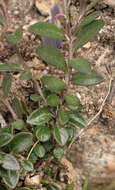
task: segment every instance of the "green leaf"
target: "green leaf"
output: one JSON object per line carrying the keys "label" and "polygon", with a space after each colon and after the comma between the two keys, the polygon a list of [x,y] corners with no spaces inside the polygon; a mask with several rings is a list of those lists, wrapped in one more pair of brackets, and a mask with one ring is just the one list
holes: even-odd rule
{"label": "green leaf", "polygon": [[40,158],[43,158],[45,154],[45,150],[44,146],[43,146],[39,144],[37,144],[34,149],[35,154]]}
{"label": "green leaf", "polygon": [[60,79],[56,77],[48,75],[47,76],[43,76],[41,79],[42,82],[44,86],[52,92],[56,92],[54,93],[60,94],[61,92],[64,88],[66,84]]}
{"label": "green leaf", "polygon": [[41,22],[37,23],[33,24],[35,25],[30,26],[29,31],[29,32],[39,35],[43,37],[49,37],[58,39],[65,40],[64,34],[62,33],[61,29],[58,28],[58,27],[51,23],[47,22]]}
{"label": "green leaf", "polygon": [[10,74],[6,74],[3,79],[2,84],[2,89],[4,97],[7,97],[11,87],[12,79],[12,75]]}
{"label": "green leaf", "polygon": [[30,72],[24,72],[26,73],[22,73],[19,78],[21,79],[19,80],[28,80],[32,78],[32,73]]}
{"label": "green leaf", "polygon": [[66,129],[60,126],[56,126],[54,129],[53,134],[55,139],[60,146],[64,146],[67,142],[69,135],[68,137],[68,133]]}
{"label": "green leaf", "polygon": [[63,157],[64,153],[64,152],[63,148],[59,147],[58,147],[54,149],[53,153],[55,157],[55,158],[60,159]]}
{"label": "green leaf", "polygon": [[[47,96],[51,94],[50,90],[49,90],[45,87],[43,85],[43,87],[42,91],[45,98],[47,98]],[[46,78],[47,78],[47,77],[46,76]],[[46,82],[46,81],[45,80],[45,82]]]}
{"label": "green leaf", "polygon": [[90,14],[86,17],[85,17],[81,23],[80,24],[78,28],[79,29],[84,26],[91,23],[93,21],[98,17],[99,17],[101,12],[99,11],[94,11],[94,12]]}
{"label": "green leaf", "polygon": [[8,125],[0,129],[0,134],[3,133],[8,133],[13,134],[13,129],[11,125]]}
{"label": "green leaf", "polygon": [[83,186],[83,190],[87,190],[88,183],[89,177],[90,176],[86,176],[85,182],[84,182]]}
{"label": "green leaf", "polygon": [[29,160],[33,163],[35,163],[37,160],[38,159],[35,153],[32,151],[32,153],[30,155]]}
{"label": "green leaf", "polygon": [[45,142],[49,140],[51,136],[51,133],[50,128],[49,128],[46,126],[39,126],[36,131],[36,135],[37,139],[41,142]]}
{"label": "green leaf", "polygon": [[8,144],[8,142],[9,144],[12,139],[13,139],[13,135],[5,132],[1,132],[0,135],[0,147],[2,147]]}
{"label": "green leaf", "polygon": [[38,125],[34,128],[33,135],[37,136],[36,135],[36,131],[40,129],[40,127],[44,127],[45,126],[46,128],[46,125]]}
{"label": "green leaf", "polygon": [[28,160],[24,160],[22,164],[21,165],[25,171],[32,172],[34,170],[32,162]]}
{"label": "green leaf", "polygon": [[99,0],[94,0],[87,6],[86,11],[86,12],[90,10],[90,9],[94,7]]}
{"label": "green leaf", "polygon": [[2,14],[0,12],[0,25],[4,25],[5,22]]}
{"label": "green leaf", "polygon": [[[4,158],[5,157],[5,154],[3,153],[2,152],[0,153],[0,165],[2,165],[3,164]],[[1,166],[0,166],[1,167]]]}
{"label": "green leaf", "polygon": [[76,85],[87,86],[95,85],[100,83],[103,82],[104,78],[101,76],[103,75],[101,75],[95,71],[93,71],[89,74],[87,74],[79,72],[73,75],[72,76],[71,82]]}
{"label": "green leaf", "polygon": [[7,175],[8,172],[9,171],[0,166],[0,176],[3,177],[5,176],[6,178],[8,174]]}
{"label": "green leaf", "polygon": [[73,111],[75,112],[70,112],[69,115],[69,122],[72,124],[81,128],[83,128],[87,127],[87,123],[85,117],[84,119],[83,115],[78,112],[77,112]]}
{"label": "green leaf", "polygon": [[5,184],[9,186],[7,187],[14,188],[15,188],[19,180],[19,171],[16,170],[16,171],[11,170],[7,170],[7,173],[5,174],[8,174],[2,177]]}
{"label": "green leaf", "polygon": [[42,99],[42,97],[36,94],[32,94],[30,97],[31,100],[35,102],[43,100]]}
{"label": "green leaf", "polygon": [[77,58],[70,60],[68,64],[73,68],[80,72],[85,73],[90,73],[91,71],[91,64],[88,60],[81,57],[77,57]]}
{"label": "green leaf", "polygon": [[9,190],[2,184],[0,184],[0,189],[3,190]]}
{"label": "green leaf", "polygon": [[62,108],[58,110],[58,114],[59,120],[62,125],[66,124],[69,120],[69,116],[68,111]]}
{"label": "green leaf", "polygon": [[12,151],[12,152],[17,153],[23,152],[24,151],[28,149],[32,144],[32,134],[28,132],[21,132],[16,135],[14,137],[10,144]]}
{"label": "green leaf", "polygon": [[0,72],[21,72],[25,70],[20,66],[17,64],[0,64]]}
{"label": "green leaf", "polygon": [[74,110],[78,110],[79,112],[82,108],[82,106],[79,99],[78,98],[78,97],[72,95],[70,96],[71,95],[67,95],[65,99],[67,105],[69,109]]}
{"label": "green leaf", "polygon": [[2,165],[3,168],[9,170],[19,170],[20,168],[19,164],[15,157],[9,154],[5,154]]}
{"label": "green leaf", "polygon": [[60,100],[58,96],[54,94],[50,94],[47,98],[46,100],[48,105],[53,106],[51,107],[56,107],[60,104]]}
{"label": "green leaf", "polygon": [[87,43],[88,41],[92,40],[99,31],[104,25],[104,21],[102,20],[94,20],[96,21],[92,21],[90,24],[86,25],[82,28],[81,29],[77,36],[76,44],[75,46],[75,50],[77,50]]}
{"label": "green leaf", "polygon": [[23,108],[21,101],[15,96],[12,102],[12,105],[13,109],[18,117],[21,118],[23,118],[24,111]]}
{"label": "green leaf", "polygon": [[69,142],[73,140],[72,139],[76,137],[77,135],[77,130],[75,126],[67,125],[65,127],[67,131],[69,136],[68,140]]}
{"label": "green leaf", "polygon": [[15,129],[20,130],[24,127],[25,124],[23,120],[18,120],[14,122],[10,125]]}
{"label": "green leaf", "polygon": [[27,120],[27,123],[34,125],[42,125],[48,122],[51,118],[51,114],[47,108],[40,108],[38,109],[37,109],[31,113]]}
{"label": "green leaf", "polygon": [[54,47],[44,46],[42,46],[38,48],[38,52],[37,50],[39,56],[46,62],[50,65],[54,66],[55,67],[60,70],[64,71],[65,72],[67,71],[67,67],[64,57],[60,51],[60,50]]}
{"label": "green leaf", "polygon": [[53,185],[49,184],[49,188],[52,190],[58,190],[57,187],[56,187]]}
{"label": "green leaf", "polygon": [[50,138],[50,140],[43,143],[42,144],[46,151],[49,152],[53,149],[54,145],[52,142],[52,138]]}
{"label": "green leaf", "polygon": [[16,33],[10,34],[6,34],[6,38],[8,41],[9,42],[14,44],[18,44],[16,43],[20,42],[21,38],[22,38],[23,32],[21,28],[19,28],[14,32]]}

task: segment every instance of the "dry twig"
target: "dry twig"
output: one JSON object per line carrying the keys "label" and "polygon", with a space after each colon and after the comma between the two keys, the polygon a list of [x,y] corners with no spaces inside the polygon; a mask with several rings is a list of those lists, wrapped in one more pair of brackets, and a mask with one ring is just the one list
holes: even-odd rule
{"label": "dry twig", "polygon": [[102,103],[101,107],[100,108],[99,112],[97,112],[97,114],[88,122],[88,126],[99,116],[102,111],[106,101],[110,93],[111,89],[112,80],[114,79],[110,78],[109,84],[109,88],[106,96]]}
{"label": "dry twig", "polygon": [[39,142],[39,141],[40,140],[36,141],[34,145],[32,147],[28,155],[26,160],[29,160],[30,156],[33,151],[33,150],[35,147]]}
{"label": "dry twig", "polygon": [[6,99],[2,101],[5,106],[7,107],[10,112],[12,116],[15,121],[19,119],[18,118],[11,106],[8,100]]}
{"label": "dry twig", "polygon": [[76,139],[77,138],[81,137],[86,129],[88,129],[88,128],[93,121],[100,115],[102,111],[107,99],[109,96],[111,91],[111,87],[113,79],[114,78],[110,77],[109,85],[107,94],[103,101],[99,110],[95,116],[90,120],[89,121],[87,125],[87,128],[83,129],[82,128],[76,138],[75,137],[71,143],[70,142],[69,148],[69,150]]}

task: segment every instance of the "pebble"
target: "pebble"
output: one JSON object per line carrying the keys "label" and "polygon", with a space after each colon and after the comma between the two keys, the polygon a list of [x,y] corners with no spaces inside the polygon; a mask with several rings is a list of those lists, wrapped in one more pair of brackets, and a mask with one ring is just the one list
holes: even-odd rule
{"label": "pebble", "polygon": [[14,15],[19,15],[19,11],[17,10],[15,10],[14,13]]}
{"label": "pebble", "polygon": [[91,42],[86,43],[83,47],[83,48],[88,49],[91,47]]}
{"label": "pebble", "polygon": [[115,26],[115,20],[111,20],[111,24]]}
{"label": "pebble", "polygon": [[44,0],[40,1],[39,0],[35,0],[35,5],[38,10],[39,10],[42,15],[49,15],[50,13],[51,8],[53,7],[54,3],[53,1],[48,1]]}
{"label": "pebble", "polygon": [[41,176],[40,175],[36,175],[32,177],[26,176],[25,183],[25,185],[32,186],[39,186],[40,184]]}

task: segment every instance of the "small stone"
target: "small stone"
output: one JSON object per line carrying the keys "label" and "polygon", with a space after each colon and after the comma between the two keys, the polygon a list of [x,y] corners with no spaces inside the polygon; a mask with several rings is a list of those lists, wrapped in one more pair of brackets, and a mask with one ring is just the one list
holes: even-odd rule
{"label": "small stone", "polygon": [[22,28],[23,28],[23,30],[27,31],[30,26],[38,22],[38,20],[36,19],[32,19],[32,20],[29,24],[25,24]]}
{"label": "small stone", "polygon": [[27,31],[29,26],[27,25],[25,25],[21,28],[23,28],[23,30]]}
{"label": "small stone", "polygon": [[81,96],[80,93],[77,92],[76,94],[79,99],[81,100]]}
{"label": "small stone", "polygon": [[19,15],[19,11],[17,10],[15,10],[14,13],[14,15]]}
{"label": "small stone", "polygon": [[26,177],[25,181],[25,185],[32,186],[39,186],[40,184],[41,176],[40,175],[36,175],[32,177],[28,176]]}
{"label": "small stone", "polygon": [[40,1],[41,0],[35,0],[35,5],[38,10],[39,10],[42,15],[49,15],[50,13],[51,8],[53,7],[54,3],[53,1],[48,1],[44,0]]}
{"label": "small stone", "polygon": [[20,66],[20,59],[19,55],[15,54],[13,55],[12,55],[8,61],[9,64],[19,64]]}
{"label": "small stone", "polygon": [[32,33],[31,38],[32,41],[35,40],[35,35],[33,34]]}
{"label": "small stone", "polygon": [[114,27],[115,25],[115,20],[111,20],[111,23]]}
{"label": "small stone", "polygon": [[91,47],[91,43],[90,42],[86,43],[83,47],[83,48],[88,49]]}
{"label": "small stone", "polygon": [[40,59],[39,61],[36,57],[32,59],[32,61],[34,64],[34,66],[40,65]]}

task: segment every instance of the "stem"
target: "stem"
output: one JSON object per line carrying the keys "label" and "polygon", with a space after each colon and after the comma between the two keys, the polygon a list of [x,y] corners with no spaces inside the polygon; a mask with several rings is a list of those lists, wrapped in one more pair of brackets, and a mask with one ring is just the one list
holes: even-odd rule
{"label": "stem", "polygon": [[100,115],[103,110],[104,104],[105,106],[106,100],[107,100],[109,96],[111,91],[111,87],[113,79],[114,78],[110,77],[109,85],[107,94],[104,99],[99,110],[95,116],[90,120],[89,121],[86,128],[85,129],[81,129],[76,138],[74,138],[70,144],[68,149],[70,149],[72,145],[75,141],[77,138],[81,137],[84,133],[89,127],[94,120]]}
{"label": "stem", "polygon": [[4,99],[6,100],[2,100],[3,103],[8,109],[12,115],[12,116],[15,121],[19,119],[18,118],[11,106],[9,102],[7,101],[9,100]]}
{"label": "stem", "polygon": [[79,17],[76,24],[75,23],[75,27],[73,29],[73,33],[76,34],[77,29],[79,26],[81,22],[83,17]]}
{"label": "stem", "polygon": [[[72,59],[73,57],[73,40],[71,38],[71,36],[68,44],[69,46],[69,50],[68,61]],[[69,87],[70,75],[70,70],[68,62],[67,65],[68,70],[67,74],[65,78],[66,83]]]}
{"label": "stem", "polygon": [[37,141],[36,142],[32,147],[28,155],[26,160],[29,160],[29,158],[32,152],[35,147],[39,142],[39,140]]}
{"label": "stem", "polygon": [[63,0],[64,8],[64,13],[67,17],[67,4],[66,0]]}
{"label": "stem", "polygon": [[111,91],[111,87],[113,79],[111,76],[109,83],[108,91],[107,94],[104,99],[100,108],[100,109],[94,117],[90,120],[89,119],[88,126],[100,115],[100,114],[103,110],[103,108],[107,99],[109,96]]}
{"label": "stem", "polygon": [[68,38],[68,47],[69,45],[68,50],[68,60],[66,61],[67,63],[67,69],[68,69],[67,73],[65,77],[66,84],[69,86],[70,76],[70,68],[68,62],[70,60],[73,58],[73,44],[72,35],[72,31],[70,25],[70,0],[68,4],[66,4],[66,30]]}
{"label": "stem", "polygon": [[47,104],[46,100],[43,94],[40,86],[38,82],[33,78],[32,77],[34,85],[37,92],[39,92],[40,96],[41,96],[45,103],[46,104]]}

